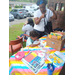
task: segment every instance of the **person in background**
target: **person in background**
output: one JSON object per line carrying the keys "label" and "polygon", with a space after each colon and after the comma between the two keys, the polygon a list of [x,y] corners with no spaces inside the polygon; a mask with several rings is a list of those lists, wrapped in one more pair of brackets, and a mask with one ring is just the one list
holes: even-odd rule
{"label": "person in background", "polygon": [[19,36],[16,36],[19,38],[25,36],[27,36],[25,38],[26,40],[29,36],[30,31],[32,31],[34,26],[34,23],[32,18],[29,18],[27,21],[27,23],[23,25],[22,30],[24,33]]}
{"label": "person in background", "polygon": [[34,44],[34,43],[37,39],[38,41],[39,33],[37,33],[37,32],[33,30],[34,31],[31,31],[28,38],[26,42],[26,46],[29,46],[34,47],[40,45],[39,41],[37,44]]}
{"label": "person in background", "polygon": [[45,18],[46,25],[49,20],[50,22],[50,18],[55,19],[57,19],[57,17],[55,13],[53,8],[52,7],[48,8],[50,9],[46,8],[47,1],[45,0],[37,0],[37,3],[36,3],[39,7],[39,8],[36,12],[35,10],[34,17],[34,23],[35,21],[34,30],[36,31],[40,34],[39,37],[39,38],[43,36],[44,34],[45,36],[45,29],[44,26],[45,28],[44,19]]}

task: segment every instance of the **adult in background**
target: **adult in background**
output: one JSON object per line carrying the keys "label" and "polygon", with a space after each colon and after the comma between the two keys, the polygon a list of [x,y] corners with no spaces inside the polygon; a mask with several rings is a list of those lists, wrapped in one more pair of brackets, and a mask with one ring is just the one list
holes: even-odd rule
{"label": "adult in background", "polygon": [[50,20],[50,18],[55,19],[57,19],[57,17],[55,13],[53,8],[51,7],[50,9],[46,8],[47,1],[45,0],[37,0],[37,3],[35,4],[39,5],[39,9],[34,13],[34,23],[35,21],[34,30],[36,31],[40,34],[39,38],[43,36],[44,34],[45,36],[45,25],[47,25],[47,22],[51,21]]}

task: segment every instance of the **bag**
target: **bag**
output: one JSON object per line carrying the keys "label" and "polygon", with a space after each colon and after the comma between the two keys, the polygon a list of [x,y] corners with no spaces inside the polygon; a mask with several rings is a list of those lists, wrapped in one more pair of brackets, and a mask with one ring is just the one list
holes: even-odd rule
{"label": "bag", "polygon": [[46,25],[45,26],[45,33],[50,34],[50,32],[54,31],[52,29],[52,22],[51,21],[46,23],[48,24]]}
{"label": "bag", "polygon": [[[45,19],[44,17],[44,22],[45,28],[44,26],[45,32],[48,36],[48,34],[51,34],[49,33],[53,31],[52,28],[52,22],[51,21],[46,23],[48,24],[46,26]],[[50,12],[49,11],[49,13],[50,13]],[[46,15],[45,16],[46,18]]]}

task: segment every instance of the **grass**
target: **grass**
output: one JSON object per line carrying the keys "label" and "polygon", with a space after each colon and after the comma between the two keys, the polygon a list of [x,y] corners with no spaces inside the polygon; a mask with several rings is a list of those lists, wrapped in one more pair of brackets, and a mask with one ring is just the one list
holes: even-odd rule
{"label": "grass", "polygon": [[25,32],[22,31],[22,27],[24,23],[19,23],[21,24],[11,25],[9,28],[9,43],[11,39],[12,40],[15,40],[17,37],[18,36],[23,33]]}
{"label": "grass", "polygon": [[12,9],[13,8],[9,8],[9,13]]}
{"label": "grass", "polygon": [[[11,39],[12,40],[16,40],[17,36],[19,36],[23,33],[25,32],[22,32],[22,27],[24,23],[19,23],[21,24],[11,25],[9,28],[9,43]],[[27,46],[26,45],[25,41],[23,44],[23,47]],[[11,53],[9,53],[9,58],[11,55]]]}

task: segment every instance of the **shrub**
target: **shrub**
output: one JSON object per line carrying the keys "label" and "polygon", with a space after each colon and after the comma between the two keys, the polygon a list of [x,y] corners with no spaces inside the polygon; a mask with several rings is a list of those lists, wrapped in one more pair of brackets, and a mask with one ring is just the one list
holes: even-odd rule
{"label": "shrub", "polygon": [[16,5],[15,8],[19,8],[20,7]]}
{"label": "shrub", "polygon": [[11,8],[11,6],[8,7]]}
{"label": "shrub", "polygon": [[20,5],[22,6],[17,6],[16,4],[15,8],[22,8],[24,6]]}

